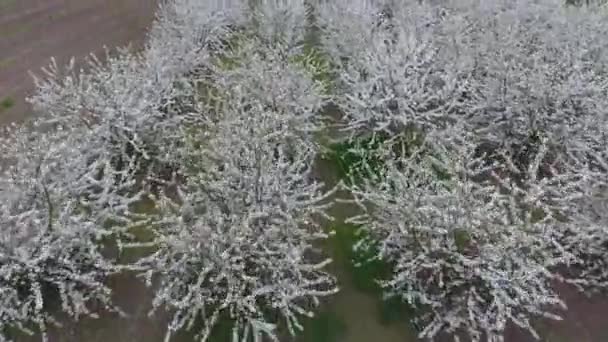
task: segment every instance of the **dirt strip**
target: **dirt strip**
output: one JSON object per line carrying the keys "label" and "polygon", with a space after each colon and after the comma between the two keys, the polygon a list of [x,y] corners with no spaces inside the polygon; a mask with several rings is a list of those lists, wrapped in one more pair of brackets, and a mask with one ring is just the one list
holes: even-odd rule
{"label": "dirt strip", "polygon": [[80,60],[91,52],[101,55],[104,45],[109,47],[122,46],[132,43],[136,46],[140,46],[145,38],[145,33],[153,18],[157,0],[0,0],[0,124],[15,121],[20,121],[31,115],[32,109],[25,101],[25,97],[32,93],[34,85],[28,71],[39,72],[41,67],[48,65],[53,55],[61,65],[65,63],[73,56]]}

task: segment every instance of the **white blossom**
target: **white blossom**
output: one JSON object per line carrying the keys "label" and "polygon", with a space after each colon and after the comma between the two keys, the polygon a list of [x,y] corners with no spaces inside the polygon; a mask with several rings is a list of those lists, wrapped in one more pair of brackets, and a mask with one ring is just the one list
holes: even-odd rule
{"label": "white blossom", "polygon": [[[351,182],[350,190],[366,214],[350,218],[369,235],[357,248],[377,248],[377,257],[392,264],[395,274],[382,282],[388,296],[396,296],[421,309],[422,337],[432,338],[441,332],[480,340],[501,341],[506,324],[511,322],[539,337],[529,320],[536,316],[559,318],[551,313],[552,307],[565,305],[553,289],[554,281],[565,281],[579,286],[580,290],[605,286],[606,234],[604,217],[596,209],[603,204],[606,174],[605,151],[606,103],[605,42],[599,42],[606,29],[605,13],[593,12],[594,7],[577,9],[562,6],[555,0],[531,2],[519,1],[464,1],[412,2],[405,6],[388,1],[337,2],[320,6],[324,46],[332,57],[338,74],[336,102],[343,112],[343,127],[360,135],[383,131],[392,134],[376,155],[386,168],[364,180]],[[408,126],[422,137],[422,148],[399,150],[400,136]]]}
{"label": "white blossom", "polygon": [[488,172],[482,159],[474,157],[474,149],[447,150],[436,147],[433,154],[417,154],[388,163],[381,181],[369,181],[351,187],[352,194],[366,212],[349,220],[368,233],[356,249],[376,248],[378,259],[386,260],[393,268],[395,274],[379,282],[389,297],[398,297],[419,309],[420,337],[432,339],[440,333],[465,334],[475,341],[502,341],[506,324],[511,322],[539,337],[531,324],[531,318],[540,316],[561,319],[551,311],[556,307],[566,307],[552,287],[554,267],[568,260],[569,254],[555,252],[560,230],[554,229],[560,222],[549,217],[539,221],[523,209],[528,205],[536,203],[536,198],[521,197],[518,189],[513,187],[499,192],[496,184],[488,180],[480,181],[479,175]]}
{"label": "white blossom", "polygon": [[[95,214],[90,212],[85,200],[71,192],[70,181],[76,178],[71,173],[79,169],[65,169],[67,161],[79,153],[66,144],[57,143],[42,132],[37,136],[30,136],[31,132],[17,129],[1,139],[0,146],[3,153],[1,160],[4,169],[0,176],[0,278],[0,332],[5,333],[9,327],[30,334],[40,332],[43,341],[48,341],[47,325],[60,323],[56,318],[58,309],[74,319],[86,316],[96,317],[99,309],[103,308],[122,312],[111,303],[111,291],[104,281],[118,269],[104,251],[102,240],[110,234]],[[61,175],[70,175],[74,178],[62,180]],[[2,335],[0,341],[10,337]],[[54,309],[55,301],[59,307]]]}
{"label": "white blossom", "polygon": [[162,195],[159,199],[159,223],[154,229],[158,250],[137,263],[148,270],[148,282],[155,273],[160,276],[154,307],[167,305],[175,312],[169,328],[167,340],[175,330],[185,327],[191,328],[197,318],[201,320],[199,340],[206,341],[218,320],[228,318],[234,321],[234,341],[245,341],[251,333],[258,338],[261,332],[277,341],[274,325],[285,324],[292,335],[302,329],[298,316],[310,316],[319,298],[336,292],[335,279],[322,269],[329,261],[314,247],[315,241],[326,238],[318,223],[327,206],[323,185],[313,180],[311,166],[315,151],[303,144],[289,144],[282,130],[277,129],[276,117],[252,106],[248,111],[224,111],[224,118],[211,128],[212,135],[205,135],[203,141],[190,149],[182,182],[176,185],[178,190],[174,195]]}
{"label": "white blossom", "polygon": [[[337,292],[336,279],[323,268],[330,262],[317,247],[327,235],[322,227],[334,191],[319,181],[314,169],[320,135],[330,132],[322,112],[332,103],[340,110],[340,127],[354,139],[374,134],[389,136],[378,151],[379,175],[351,182],[348,188],[363,212],[349,219],[368,234],[356,248],[372,248],[393,267],[394,275],[380,281],[387,296],[396,296],[420,309],[421,337],[432,338],[444,333],[480,340],[501,341],[506,324],[513,323],[538,337],[530,321],[538,316],[559,319],[552,310],[565,305],[553,288],[555,281],[569,282],[584,291],[608,286],[606,210],[608,162],[606,152],[608,94],[607,11],[593,4],[580,7],[564,6],[561,0],[438,0],[434,1],[356,0],[309,1],[301,0],[222,1],[176,0],[162,2],[142,52],[123,49],[108,54],[103,62],[91,55],[87,70],[76,70],[74,61],[62,68],[53,61],[35,81],[39,92],[30,99],[40,113],[30,126],[15,128],[0,140],[0,228],[0,330],[11,326],[29,332],[33,323],[47,340],[46,326],[55,322],[49,293],[58,292],[62,311],[76,319],[84,315],[95,316],[97,303],[114,310],[105,278],[122,268],[142,272],[154,292],[154,311],[166,308],[171,314],[166,340],[180,329],[194,329],[205,342],[221,319],[233,323],[233,342],[280,338],[284,327],[291,336],[301,330],[300,317],[312,315],[321,298]],[[152,233],[151,253],[132,264],[117,266],[106,254],[107,240],[122,247],[142,246],[130,232],[135,225]],[[421,146],[399,150],[404,132],[418,136]],[[309,45],[315,31],[322,42],[311,54]],[[154,205],[147,211],[135,210],[145,199]],[[332,77],[331,81],[319,79],[319,73]]]}

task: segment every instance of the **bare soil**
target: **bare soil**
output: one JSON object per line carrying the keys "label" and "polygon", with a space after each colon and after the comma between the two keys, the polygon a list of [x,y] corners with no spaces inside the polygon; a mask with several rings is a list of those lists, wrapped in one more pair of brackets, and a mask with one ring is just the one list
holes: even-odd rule
{"label": "bare soil", "polygon": [[[563,317],[564,321],[543,320],[537,324],[537,329],[541,336],[541,341],[546,342],[604,342],[608,341],[608,295],[604,294],[584,295],[572,286],[563,284],[557,284],[556,287],[569,308],[564,312],[557,312]],[[531,342],[538,341],[528,334],[524,334],[516,329],[509,329],[506,335],[505,342]]]}
{"label": "bare soil", "polygon": [[81,59],[91,52],[101,54],[105,45],[109,47],[124,46],[132,42],[135,47],[142,44],[146,30],[153,18],[157,0],[0,0],[0,104],[7,100],[7,105],[0,105],[0,123],[21,121],[31,114],[33,109],[24,100],[34,91],[34,83],[27,71],[39,73],[41,68],[48,65],[53,55],[60,65],[66,63],[72,56]]}

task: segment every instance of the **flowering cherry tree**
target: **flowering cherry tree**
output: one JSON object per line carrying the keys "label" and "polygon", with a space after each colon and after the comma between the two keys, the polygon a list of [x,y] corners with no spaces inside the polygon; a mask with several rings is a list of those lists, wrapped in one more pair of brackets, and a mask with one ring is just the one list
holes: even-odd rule
{"label": "flowering cherry tree", "polygon": [[460,100],[461,94],[468,88],[467,79],[473,67],[473,62],[469,56],[459,50],[460,41],[468,31],[462,15],[448,7],[434,6],[426,2],[414,1],[399,2],[362,0],[353,2],[341,1],[326,2],[319,6],[317,17],[321,28],[322,46],[336,67],[337,85],[336,103],[343,113],[345,129],[359,134],[368,131],[397,131],[413,124],[423,127],[442,126],[449,114],[453,114],[464,106]]}
{"label": "flowering cherry tree", "polygon": [[66,159],[76,157],[79,151],[69,148],[69,142],[62,144],[53,144],[53,136],[47,137],[42,133],[36,137],[29,136],[30,130],[15,129],[0,140],[0,144],[3,154],[1,161],[4,168],[0,176],[0,267],[0,341],[11,340],[5,333],[18,330],[30,334],[40,331],[43,341],[48,341],[47,328],[49,324],[61,325],[56,315],[56,309],[75,319],[85,316],[97,317],[96,311],[103,308],[122,312],[111,303],[111,290],[103,282],[118,269],[104,253],[102,239],[110,234],[88,209],[84,200],[70,192],[71,188],[65,185],[71,180],[61,179],[61,175],[75,170],[64,169]]}
{"label": "flowering cherry tree", "polygon": [[[253,336],[256,340],[264,336],[277,340],[282,330],[294,335],[303,328],[298,319],[311,315],[320,298],[337,292],[335,278],[323,270],[329,261],[313,244],[327,237],[319,225],[328,204],[327,199],[330,194],[313,178],[312,165],[317,151],[311,135],[322,127],[316,113],[325,102],[321,89],[304,68],[290,63],[290,57],[301,53],[298,39],[283,33],[296,31],[305,17],[303,3],[287,12],[297,17],[280,17],[287,8],[263,2],[253,9],[253,15],[235,21],[238,28],[221,43],[224,49],[216,52],[215,59],[189,76],[191,83],[201,85],[210,91],[199,94],[198,100],[187,113],[172,155],[179,168],[160,193],[150,194],[156,205],[157,220],[150,228],[154,235],[155,252],[134,264],[136,268],[146,270],[147,284],[156,286],[154,308],[167,307],[173,313],[166,339],[182,328],[195,329],[201,341],[207,341],[220,319],[233,323],[233,341],[246,341]],[[291,30],[276,30],[279,24],[286,24]]]}
{"label": "flowering cherry tree", "polygon": [[278,340],[275,324],[283,324],[292,335],[302,328],[298,320],[298,316],[312,316],[311,310],[319,303],[317,298],[337,292],[334,278],[322,269],[329,262],[314,246],[315,241],[326,238],[317,222],[327,206],[322,184],[315,182],[312,176],[311,163],[314,153],[303,145],[286,145],[281,136],[281,132],[275,129],[274,117],[248,111],[231,120],[224,118],[212,137],[205,139],[204,145],[192,149],[189,165],[193,169],[186,172],[185,181],[177,185],[177,193],[173,196],[162,194],[158,200],[160,216],[158,224],[154,229],[158,248],[155,253],[140,260],[139,265],[148,269],[148,283],[156,273],[161,276],[155,298],[155,307],[166,305],[175,311],[167,337],[184,326],[191,327],[200,319],[200,341],[206,341],[219,318],[233,320],[233,341],[245,341],[253,335],[257,340],[262,334]]}
{"label": "flowering cherry tree", "polygon": [[[323,269],[330,261],[313,245],[326,237],[318,221],[325,216],[330,193],[314,177],[312,166],[317,151],[311,135],[321,129],[317,113],[325,102],[320,87],[302,67],[289,63],[291,57],[302,52],[294,37],[281,35],[275,26],[282,23],[291,28],[291,17],[280,17],[284,10],[272,11],[264,2],[245,23],[245,34],[221,53],[220,63],[209,65],[209,73],[193,81],[212,85],[214,99],[203,98],[191,116],[189,131],[179,152],[181,168],[169,188],[174,190],[154,196],[160,214],[154,228],[156,251],[138,262],[136,266],[146,269],[148,285],[159,276],[154,303],[155,308],[166,306],[173,312],[166,339],[181,328],[197,329],[199,340],[206,342],[219,320],[232,321],[233,341],[257,340],[265,336],[277,341],[282,331],[294,335],[303,328],[299,318],[311,315],[320,298],[337,292],[336,280]],[[300,26],[305,13],[303,3],[293,2],[302,5],[299,20],[293,21]],[[249,33],[246,26],[253,21],[255,25]]]}
{"label": "flowering cherry tree", "polygon": [[475,155],[474,149],[446,150],[436,147],[434,156],[415,155],[388,163],[382,181],[369,181],[351,186],[355,200],[364,210],[364,214],[350,218],[351,222],[359,225],[369,236],[357,245],[356,249],[376,249],[376,257],[387,261],[393,266],[394,274],[380,283],[389,297],[398,297],[421,310],[417,320],[422,329],[419,336],[431,339],[444,332],[461,336],[465,334],[474,340],[501,341],[505,327],[509,321],[539,337],[531,324],[531,319],[538,316],[559,319],[551,310],[565,305],[552,288],[553,267],[568,260],[568,253],[554,253],[559,247],[559,230],[554,229],[556,222],[551,219],[537,220],[523,209],[526,204],[535,203],[535,199],[518,196],[518,190],[513,187],[501,193],[493,182],[479,182],[479,176],[487,171],[483,161]]}
{"label": "flowering cherry tree", "polygon": [[574,175],[569,187],[565,192],[560,186],[556,200],[551,203],[555,211],[563,213],[565,225],[563,235],[563,244],[568,251],[578,257],[571,266],[564,276],[564,281],[573,284],[582,291],[592,294],[596,294],[598,290],[605,290],[608,285],[606,250],[608,239],[606,228],[607,171],[608,171],[605,128],[606,124],[606,117],[583,117],[578,123],[581,128],[581,136],[573,142],[569,142],[570,146],[569,160],[562,166],[566,171],[561,172]]}
{"label": "flowering cherry tree", "polygon": [[[361,169],[377,171],[366,180],[351,183],[350,190],[366,213],[352,218],[369,236],[358,248],[377,247],[377,257],[392,263],[395,275],[382,283],[388,296],[396,296],[421,308],[422,337],[432,338],[442,331],[476,340],[499,341],[508,321],[538,336],[528,320],[535,316],[559,318],[551,313],[551,306],[564,306],[551,285],[557,279],[578,285],[581,290],[605,285],[606,235],[602,216],[596,213],[602,202],[606,176],[603,164],[606,117],[606,91],[604,43],[599,42],[606,29],[604,13],[587,8],[574,9],[549,0],[536,2],[412,1],[405,5],[391,1],[330,2],[319,6],[323,46],[331,57],[337,75],[336,102],[343,115],[342,126],[358,136],[388,131],[389,142],[383,142],[373,161],[387,168],[370,165]],[[422,149],[412,145],[400,150],[403,140],[394,138],[411,128],[422,137]],[[365,145],[355,147],[365,154]]]}
{"label": "flowering cherry tree", "polygon": [[605,49],[605,42],[600,40],[606,32],[605,13],[592,9],[573,9],[553,0],[540,1],[532,4],[526,1],[489,1],[482,4],[472,1],[413,1],[401,2],[374,0],[325,2],[317,7],[324,50],[331,56],[337,77],[336,103],[344,115],[343,125],[350,131],[401,131],[404,127],[415,126],[423,131],[443,129],[461,120],[465,123],[466,131],[485,141],[511,148],[538,133],[551,136],[551,142],[562,143],[575,117],[600,115],[605,101],[605,55],[598,52]]}

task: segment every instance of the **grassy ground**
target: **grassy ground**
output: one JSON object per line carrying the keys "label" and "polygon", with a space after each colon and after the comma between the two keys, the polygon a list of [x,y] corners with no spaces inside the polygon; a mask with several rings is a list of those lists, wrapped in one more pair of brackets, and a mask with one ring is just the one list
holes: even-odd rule
{"label": "grassy ground", "polygon": [[13,99],[10,97],[6,97],[0,101],[0,112],[4,110],[7,110],[13,107],[15,103],[14,99]]}

